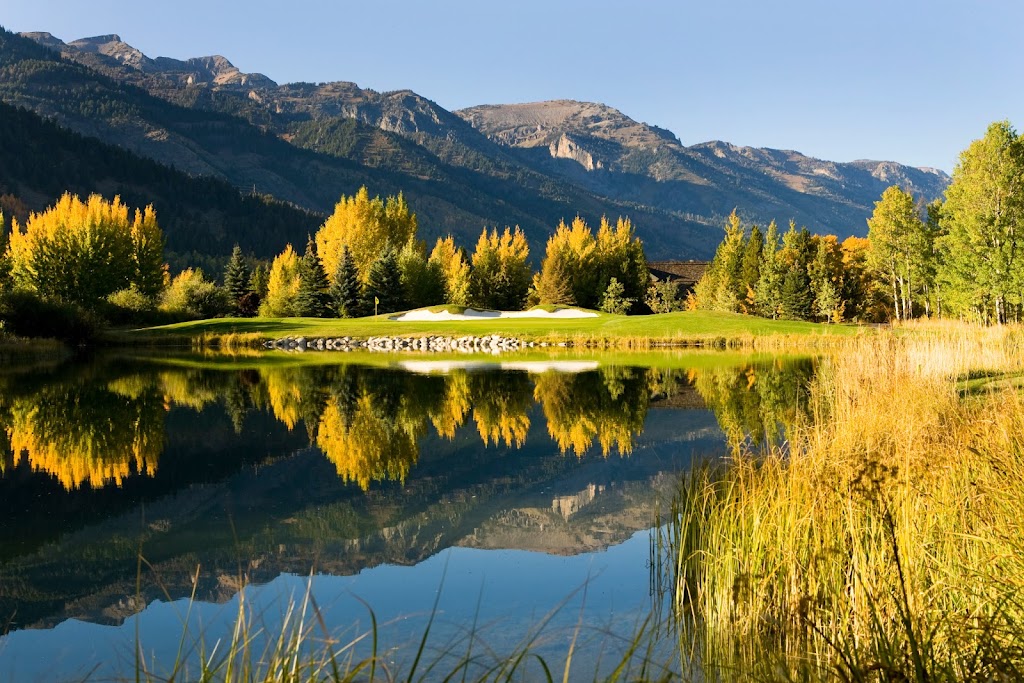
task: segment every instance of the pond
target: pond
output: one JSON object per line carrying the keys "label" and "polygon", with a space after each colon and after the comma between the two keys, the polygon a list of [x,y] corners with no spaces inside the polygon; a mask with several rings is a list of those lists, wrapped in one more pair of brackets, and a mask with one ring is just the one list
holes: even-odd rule
{"label": "pond", "polygon": [[194,679],[203,662],[222,662],[241,614],[257,661],[289,625],[308,629],[310,651],[330,640],[341,658],[365,659],[376,648],[384,674],[442,679],[462,662],[471,679],[516,652],[535,653],[520,674],[544,661],[560,679],[571,651],[572,679],[587,680],[610,673],[642,632],[662,634],[634,658],[672,669],[686,666],[662,621],[658,521],[678,489],[680,474],[698,462],[720,458],[738,441],[771,442],[801,412],[813,362],[693,352],[634,358],[506,356],[497,361],[349,355],[240,357],[121,354],[0,371],[0,681],[134,679],[137,670],[161,679],[180,666]]}

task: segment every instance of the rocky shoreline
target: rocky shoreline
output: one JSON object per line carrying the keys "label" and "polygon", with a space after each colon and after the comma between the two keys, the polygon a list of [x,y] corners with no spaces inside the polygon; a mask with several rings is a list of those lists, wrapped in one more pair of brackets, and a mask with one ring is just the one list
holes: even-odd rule
{"label": "rocky shoreline", "polygon": [[553,344],[542,342],[538,343],[498,335],[472,336],[425,336],[417,337],[381,336],[362,339],[350,337],[287,337],[264,342],[264,347],[268,349],[298,352],[309,352],[324,351],[347,352],[362,350],[374,352],[428,352],[499,353],[536,347],[559,346],[569,346],[568,342]]}

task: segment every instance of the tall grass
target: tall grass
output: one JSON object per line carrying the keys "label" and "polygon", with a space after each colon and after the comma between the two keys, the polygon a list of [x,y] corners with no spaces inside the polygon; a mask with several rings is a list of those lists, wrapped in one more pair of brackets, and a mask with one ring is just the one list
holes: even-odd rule
{"label": "tall grass", "polygon": [[1024,366],[1024,337],[1019,329],[989,329],[949,324],[858,338],[823,363],[811,388],[810,420],[792,429],[787,443],[760,453],[738,452],[720,467],[697,470],[687,479],[675,509],[670,542],[675,551],[675,606],[688,638],[684,643],[710,676],[718,678],[867,681],[1018,680],[1024,678],[1024,400],[1017,391],[981,387],[966,393],[967,381],[1019,374]]}
{"label": "tall grass", "polygon": [[[385,648],[382,632],[389,624],[379,624],[371,606],[363,602],[371,621],[369,630],[332,628],[313,597],[311,580],[300,597],[288,599],[280,616],[261,614],[250,605],[244,589],[238,593],[238,604],[227,637],[211,643],[204,631],[189,631],[194,592],[183,620],[183,629],[174,658],[169,662],[147,661],[142,634],[136,631],[135,683],[168,683],[173,681],[209,683],[386,683],[422,681],[509,683],[513,681],[564,682],[580,680],[609,681],[672,681],[678,676],[673,658],[665,658],[664,634],[653,616],[635,625],[633,632],[624,635],[585,625],[581,605],[579,622],[569,635],[561,629],[549,630],[552,621],[576,594],[572,594],[535,623],[511,649],[491,645],[479,623],[466,624],[451,635],[435,637],[441,591],[437,595],[424,627],[412,647],[399,650]],[[573,656],[579,642],[592,644],[595,637],[603,646],[597,661],[601,671],[577,663]],[[562,655],[551,655],[551,642],[564,642],[568,636],[570,643]],[[192,585],[198,584],[198,569]],[[586,603],[586,585],[581,588]]]}

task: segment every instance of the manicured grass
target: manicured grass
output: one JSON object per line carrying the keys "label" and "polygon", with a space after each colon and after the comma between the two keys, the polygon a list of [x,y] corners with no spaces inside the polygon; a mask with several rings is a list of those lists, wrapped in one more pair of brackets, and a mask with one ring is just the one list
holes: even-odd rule
{"label": "manicured grass", "polygon": [[556,319],[504,319],[498,318],[462,321],[398,322],[385,315],[358,319],[264,318],[221,318],[113,333],[107,337],[113,341],[127,343],[171,343],[238,335],[255,335],[265,340],[291,336],[322,337],[327,336],[364,338],[373,336],[476,335],[496,334],[532,340],[592,342],[610,341],[612,345],[641,347],[659,343],[744,343],[758,337],[781,336],[832,338],[854,334],[866,328],[849,325],[827,325],[797,321],[775,321],[746,315],[700,311],[642,316],[623,316],[604,314],[591,318]]}

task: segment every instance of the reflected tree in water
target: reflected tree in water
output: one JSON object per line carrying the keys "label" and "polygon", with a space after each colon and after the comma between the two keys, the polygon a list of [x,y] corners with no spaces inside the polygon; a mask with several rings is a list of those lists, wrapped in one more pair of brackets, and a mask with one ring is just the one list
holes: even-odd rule
{"label": "reflected tree in water", "polygon": [[469,382],[471,395],[473,399],[473,416],[479,434],[487,447],[491,444],[520,448],[525,443],[531,422],[529,412],[533,405],[532,388],[529,377],[523,372],[483,372],[470,375]]}
{"label": "reflected tree in water", "polygon": [[47,384],[38,391],[23,393],[5,392],[2,398],[6,438],[12,465],[25,460],[34,471],[44,472],[55,477],[68,491],[86,485],[94,488],[121,484],[124,479],[136,473],[152,475],[156,470],[164,442],[164,403],[161,395],[152,384],[147,389],[142,382],[133,385],[134,397],[111,390],[108,385],[85,380]]}
{"label": "reflected tree in water", "polygon": [[629,455],[633,449],[633,438],[642,431],[649,401],[646,375],[643,369],[629,368],[605,368],[600,371],[577,374],[544,373],[537,377],[534,393],[535,400],[542,405],[547,422],[548,432],[562,453],[572,451],[581,458],[597,440],[603,454],[606,458],[613,448],[621,455]]}
{"label": "reflected tree in water", "polygon": [[778,359],[766,363],[741,366],[707,368],[691,372],[693,384],[709,409],[713,410],[731,450],[739,449],[748,442],[754,445],[768,445],[782,441],[786,432],[806,417],[808,388],[813,371],[813,363],[809,360],[789,360]]}

